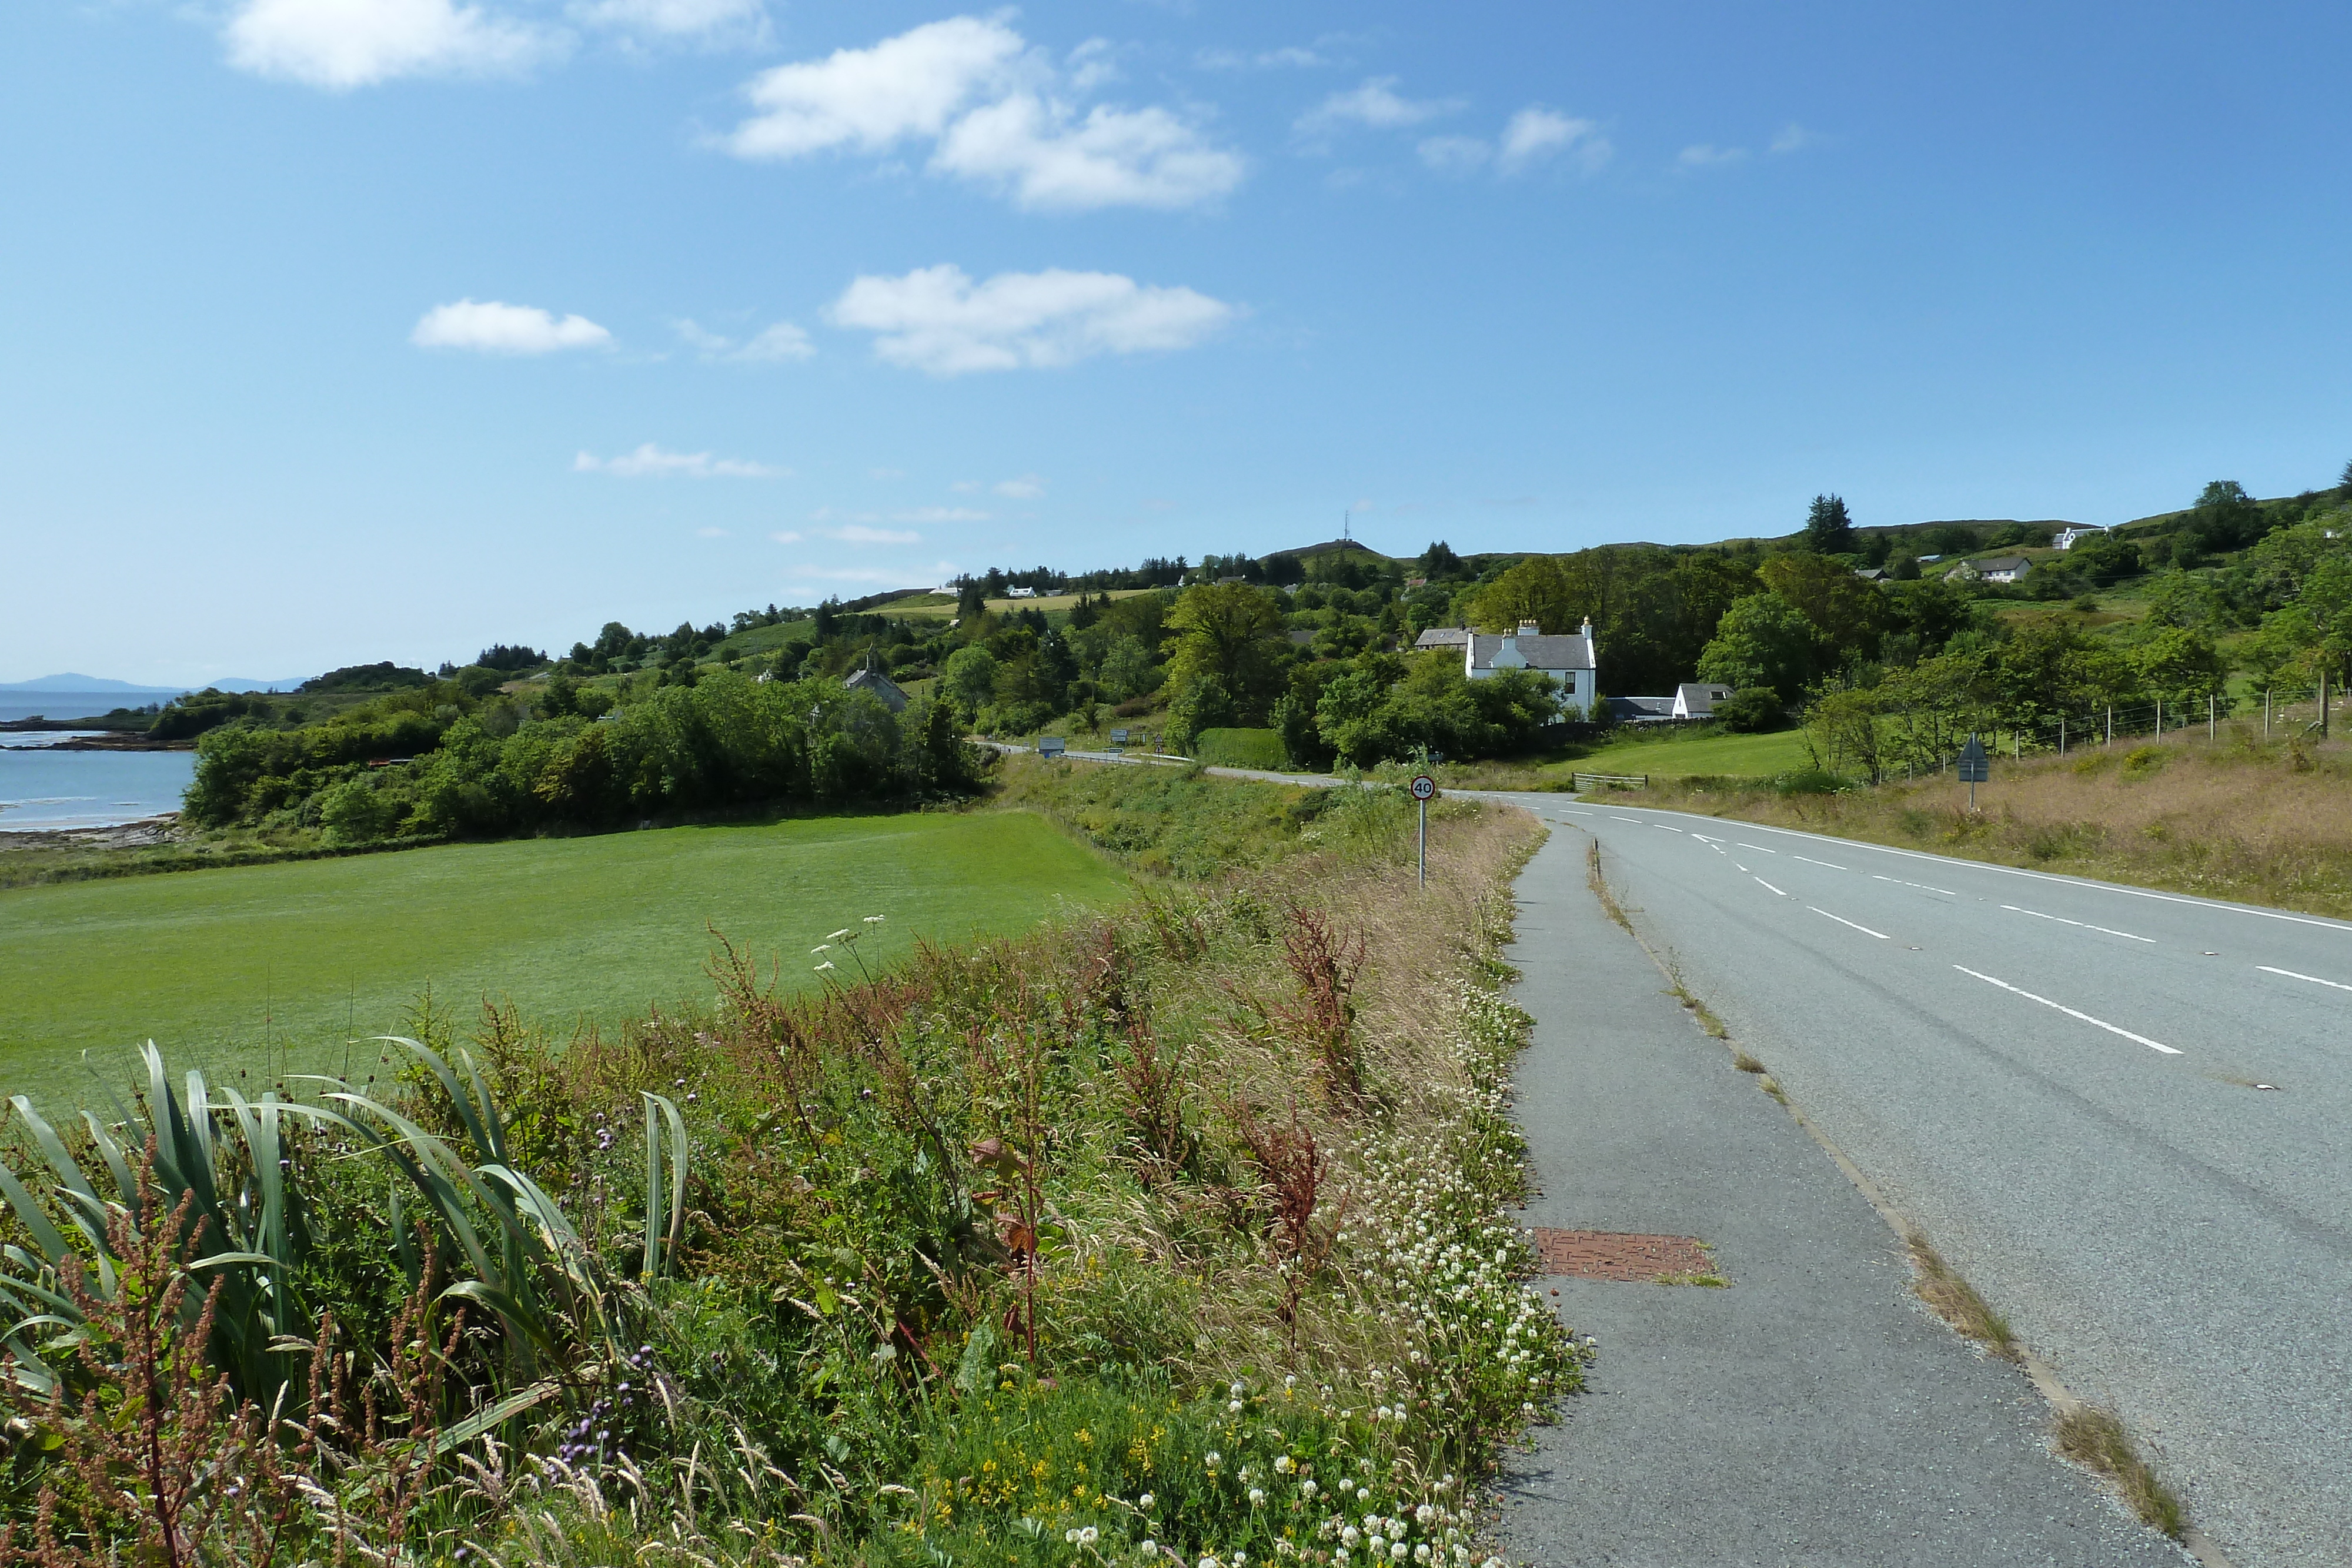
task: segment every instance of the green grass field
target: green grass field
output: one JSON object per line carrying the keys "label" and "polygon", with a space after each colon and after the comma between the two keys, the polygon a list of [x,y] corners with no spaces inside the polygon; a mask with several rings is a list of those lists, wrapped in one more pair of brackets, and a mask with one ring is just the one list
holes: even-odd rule
{"label": "green grass field", "polygon": [[1644,736],[1638,734],[1612,741],[1559,769],[1685,776],[1707,774],[1769,776],[1812,766],[1801,730],[1790,729],[1773,733],[1747,735],[1705,732]]}
{"label": "green grass field", "polygon": [[918,936],[948,941],[1022,929],[1069,904],[1098,906],[1125,896],[1125,876],[1034,814],[1000,811],[821,819],[434,848],[361,857],[47,885],[0,892],[0,1094],[29,1093],[58,1109],[95,1088],[78,1062],[82,1051],[119,1083],[139,1040],[153,1037],[175,1065],[247,1072],[343,1071],[348,1039],[396,1030],[423,990],[467,1023],[485,997],[513,999],[528,1019],[564,1033],[583,1017],[609,1025],[649,1007],[710,1000],[709,925],[781,965],[787,988],[812,979],[810,949],[843,925],[875,933],[858,946],[869,965],[905,953]]}

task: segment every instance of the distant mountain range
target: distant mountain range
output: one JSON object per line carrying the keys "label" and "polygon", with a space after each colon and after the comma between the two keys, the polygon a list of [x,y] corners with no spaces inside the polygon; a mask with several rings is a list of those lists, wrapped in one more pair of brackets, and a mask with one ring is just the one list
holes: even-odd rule
{"label": "distant mountain range", "polygon": [[97,694],[166,700],[182,693],[209,687],[226,692],[293,691],[310,677],[260,680],[243,677],[226,677],[193,687],[142,685],[110,678],[67,673],[16,683],[0,683],[0,693],[52,693]]}

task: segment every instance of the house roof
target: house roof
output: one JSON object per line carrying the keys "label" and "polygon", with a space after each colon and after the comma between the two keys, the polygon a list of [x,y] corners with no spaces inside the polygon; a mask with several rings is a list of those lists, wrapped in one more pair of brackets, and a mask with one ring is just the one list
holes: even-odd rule
{"label": "house roof", "polygon": [[1729,699],[1733,695],[1732,687],[1716,683],[1685,683],[1678,685],[1676,695],[1685,707],[1696,707]]}
{"label": "house roof", "polygon": [[1461,648],[1466,644],[1470,634],[1465,629],[1454,627],[1433,627],[1422,632],[1412,646],[1417,651],[1442,648]]}
{"label": "house roof", "polygon": [[[1549,634],[1523,633],[1517,636],[1517,650],[1528,667],[1543,671],[1590,670],[1596,667],[1590,639],[1582,634]],[[1472,669],[1491,669],[1506,640],[1505,634],[1470,633],[1466,639]]]}
{"label": "house roof", "polygon": [[1672,716],[1673,703],[1672,698],[1658,696],[1612,696],[1604,699],[1604,705],[1611,712],[1620,716],[1668,717]]}
{"label": "house roof", "polygon": [[1973,563],[1979,572],[2015,571],[2028,567],[2031,563],[2027,559],[2020,556],[2004,556],[1979,560]]}
{"label": "house roof", "polygon": [[869,666],[857,670],[844,679],[845,687],[854,691],[865,691],[876,696],[894,712],[901,712],[908,706],[909,699],[904,690],[880,670]]}

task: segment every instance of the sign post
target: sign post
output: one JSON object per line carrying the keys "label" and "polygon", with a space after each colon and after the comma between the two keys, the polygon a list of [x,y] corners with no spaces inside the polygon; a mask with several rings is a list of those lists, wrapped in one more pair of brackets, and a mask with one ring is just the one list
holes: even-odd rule
{"label": "sign post", "polygon": [[1419,886],[1426,887],[1426,853],[1428,803],[1436,792],[1436,783],[1429,775],[1416,775],[1410,782],[1410,790],[1419,806],[1419,830],[1417,864]]}
{"label": "sign post", "polygon": [[1990,780],[1989,758],[1979,737],[1972,733],[1958,758],[1959,778],[1969,785],[1969,808],[1972,812],[1976,810],[1976,784]]}

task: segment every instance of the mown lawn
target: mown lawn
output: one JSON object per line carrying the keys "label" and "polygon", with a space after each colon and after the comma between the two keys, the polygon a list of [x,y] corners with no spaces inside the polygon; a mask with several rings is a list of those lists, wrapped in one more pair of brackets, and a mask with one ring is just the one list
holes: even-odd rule
{"label": "mown lawn", "polygon": [[[566,1030],[583,1017],[608,1025],[653,1005],[708,1002],[713,989],[702,974],[715,928],[781,966],[787,989],[812,979],[810,949],[843,925],[874,934],[858,946],[869,965],[904,954],[918,936],[950,941],[1023,929],[1067,903],[1097,906],[1125,896],[1125,876],[1034,814],[1001,811],[835,818],[435,848],[359,857],[0,890],[0,1092],[82,1100],[94,1086],[77,1061],[82,1051],[118,1082],[139,1040],[153,1037],[175,1063],[220,1071],[344,1071],[348,1040],[397,1030],[428,985],[436,1003],[468,1021],[485,997],[513,999],[527,1019]],[[347,1053],[362,1076],[368,1051]]]}

